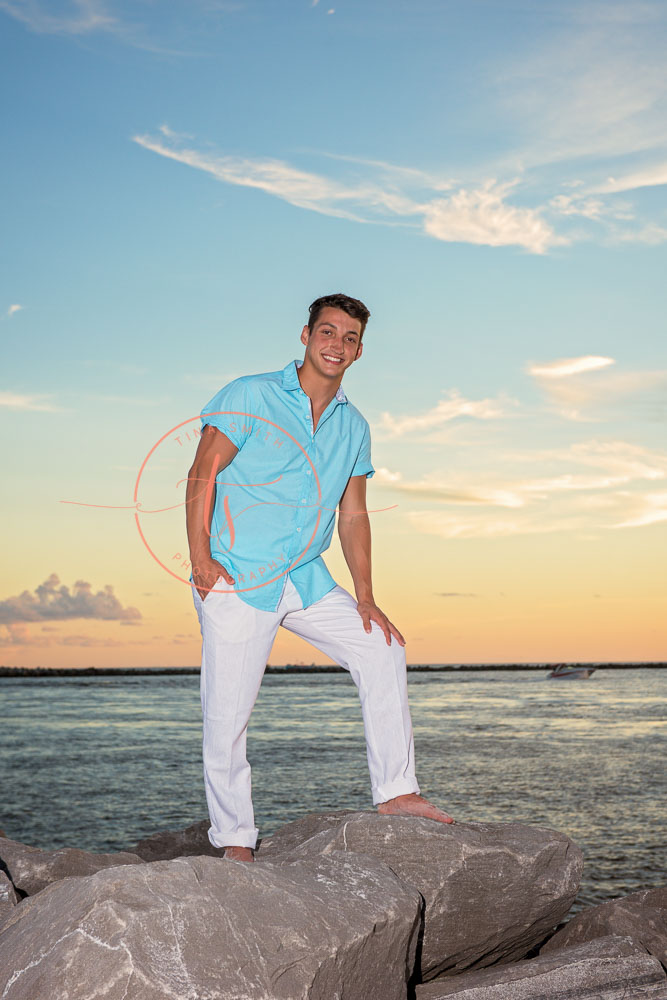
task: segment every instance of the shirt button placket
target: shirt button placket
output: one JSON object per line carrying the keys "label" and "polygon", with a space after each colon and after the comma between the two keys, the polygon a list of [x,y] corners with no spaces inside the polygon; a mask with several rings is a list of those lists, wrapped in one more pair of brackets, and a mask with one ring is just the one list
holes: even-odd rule
{"label": "shirt button placket", "polygon": [[[301,532],[303,524],[305,525],[307,518],[307,508],[310,486],[310,481],[308,477],[310,474],[310,470],[308,458],[304,456],[304,465],[305,463],[304,473],[302,477],[300,502],[299,503],[300,510],[299,519],[301,523],[297,530]],[[306,456],[307,456],[311,449],[307,448]],[[312,432],[312,419],[310,422]]]}
{"label": "shirt button placket", "polygon": [[[296,529],[297,533],[302,534],[303,524],[305,515],[304,508],[307,501],[306,494],[305,476],[301,486],[301,495],[299,499],[299,505],[297,509],[297,524]],[[311,432],[311,441],[313,436],[312,417],[310,398],[301,390],[303,394],[306,410],[308,427]]]}

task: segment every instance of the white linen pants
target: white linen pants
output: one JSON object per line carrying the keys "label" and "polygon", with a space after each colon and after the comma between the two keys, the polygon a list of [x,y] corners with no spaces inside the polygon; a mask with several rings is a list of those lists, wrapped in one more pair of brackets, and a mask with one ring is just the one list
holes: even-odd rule
{"label": "white linen pants", "polygon": [[[191,587],[202,635],[201,696],[203,719],[203,762],[205,789],[211,824],[207,837],[215,847],[234,845],[255,848],[258,836],[251,798],[251,769],[246,757],[246,730],[279,625],[302,637],[351,673],[360,697],[374,805],[402,794],[420,791],[415,775],[413,734],[408,701],[405,651],[393,635],[389,646],[380,626],[372,620],[370,633],[366,633],[354,597],[339,584],[305,610],[298,592],[288,575],[280,604],[275,612],[259,610],[246,603],[233,591],[207,593],[203,602],[195,587]],[[221,575],[214,586],[227,587]]]}

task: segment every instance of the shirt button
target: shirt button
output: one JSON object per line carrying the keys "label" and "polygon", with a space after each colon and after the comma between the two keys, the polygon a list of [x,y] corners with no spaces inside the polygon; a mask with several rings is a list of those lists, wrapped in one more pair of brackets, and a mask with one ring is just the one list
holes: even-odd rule
{"label": "shirt button", "polygon": [[311,475],[311,470],[309,469],[307,469],[306,473],[307,475]]}
{"label": "shirt button", "polygon": [[305,504],[306,502],[306,498],[302,498],[301,501],[302,504]]}
{"label": "shirt button", "polygon": [[297,532],[301,532],[301,527],[297,527]]}

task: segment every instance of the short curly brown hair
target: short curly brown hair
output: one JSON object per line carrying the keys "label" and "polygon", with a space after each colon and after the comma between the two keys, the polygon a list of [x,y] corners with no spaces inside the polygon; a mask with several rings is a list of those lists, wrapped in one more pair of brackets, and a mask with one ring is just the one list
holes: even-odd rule
{"label": "short curly brown hair", "polygon": [[341,293],[334,293],[317,298],[309,307],[309,315],[308,327],[311,332],[323,308],[331,307],[340,309],[353,318],[359,320],[361,325],[360,340],[363,336],[366,325],[371,314],[363,302],[357,299]]}

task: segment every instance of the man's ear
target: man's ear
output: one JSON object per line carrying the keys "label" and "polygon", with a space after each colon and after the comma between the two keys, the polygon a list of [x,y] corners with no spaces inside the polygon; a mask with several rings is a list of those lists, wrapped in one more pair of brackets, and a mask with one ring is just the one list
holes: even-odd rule
{"label": "man's ear", "polygon": [[306,345],[308,344],[310,331],[307,324],[303,327],[300,339],[303,344]]}
{"label": "man's ear", "polygon": [[355,361],[360,359],[363,351],[363,340],[359,343],[355,359]]}

